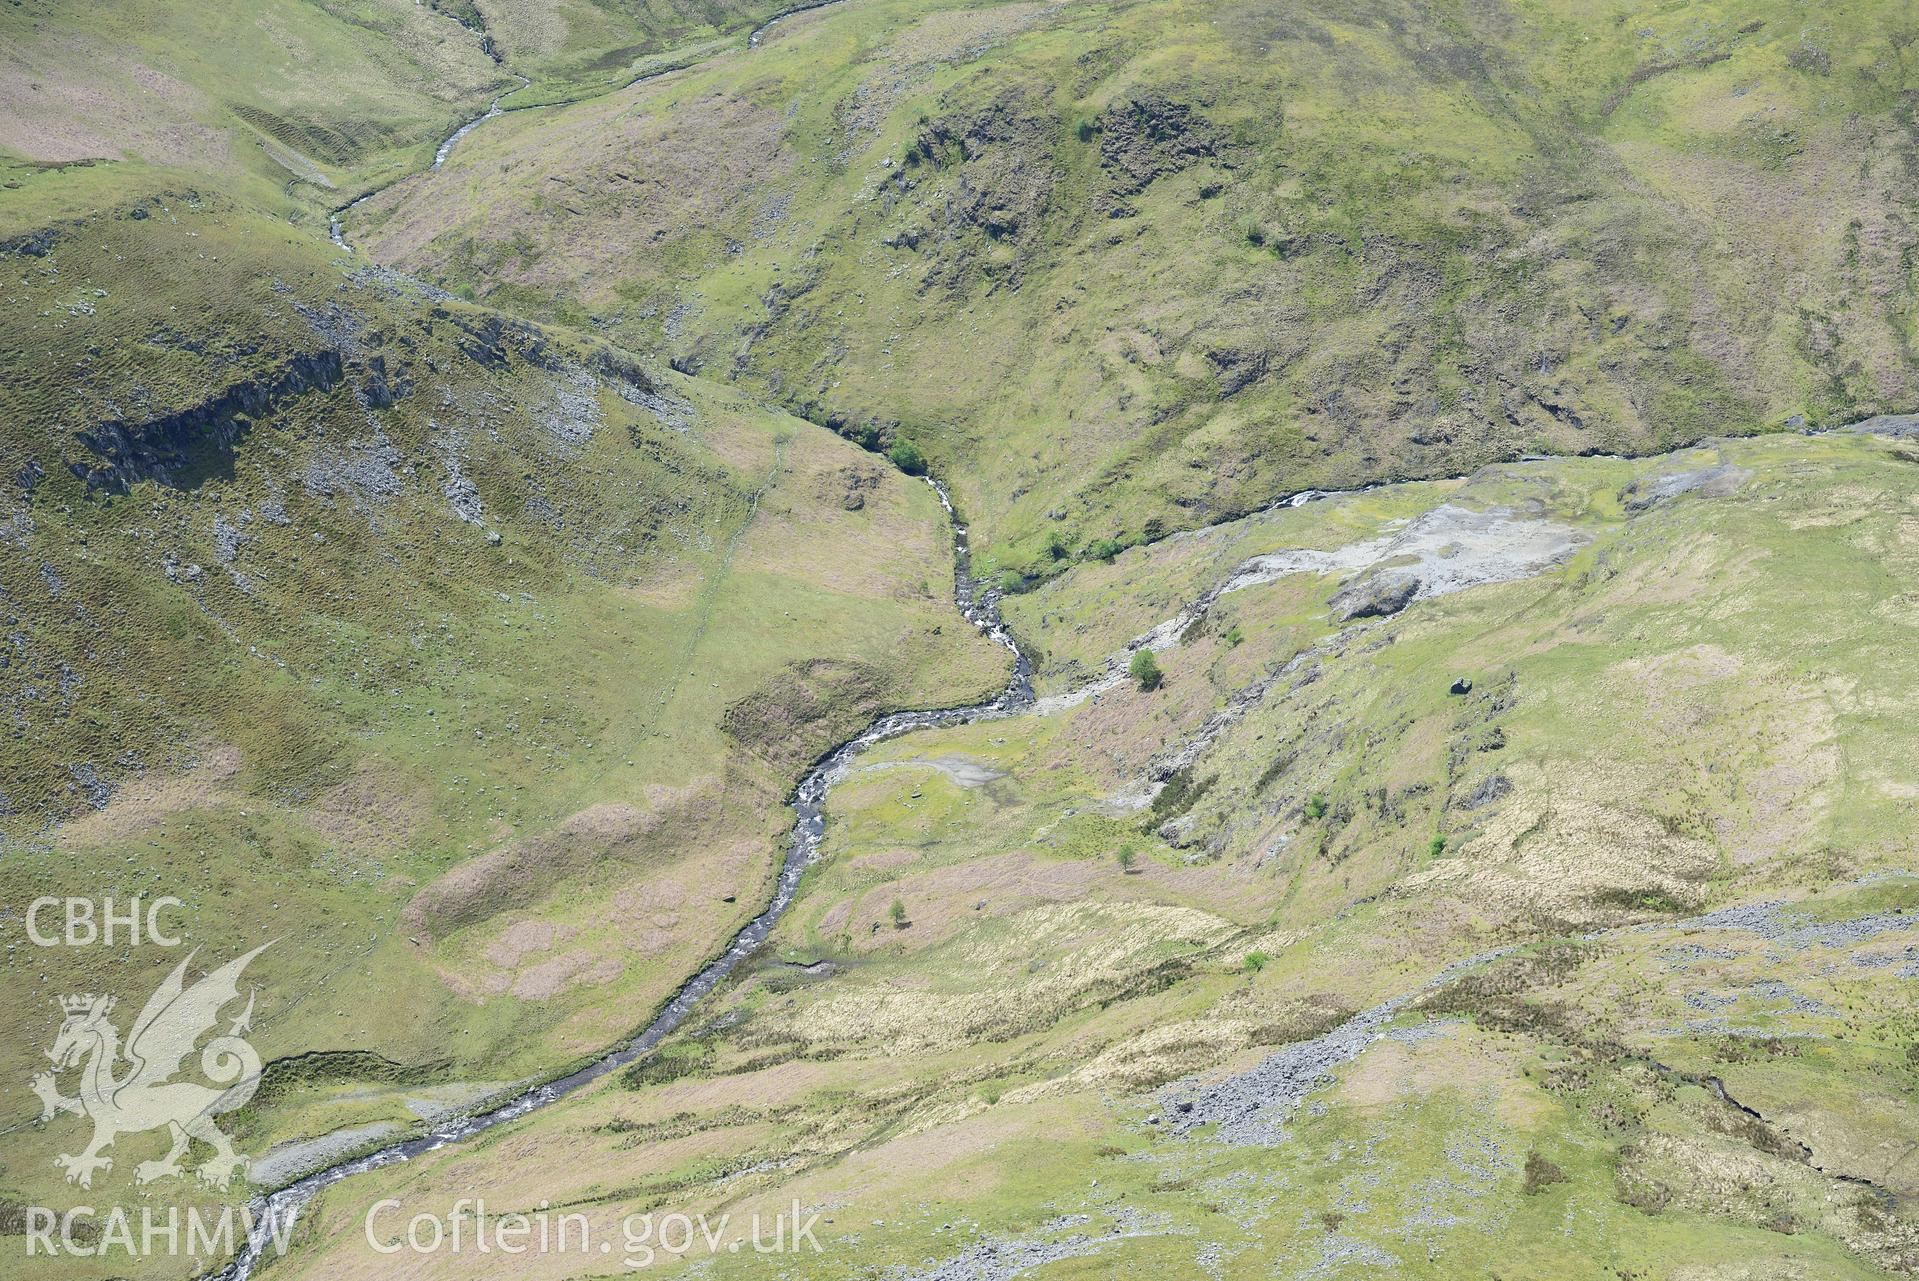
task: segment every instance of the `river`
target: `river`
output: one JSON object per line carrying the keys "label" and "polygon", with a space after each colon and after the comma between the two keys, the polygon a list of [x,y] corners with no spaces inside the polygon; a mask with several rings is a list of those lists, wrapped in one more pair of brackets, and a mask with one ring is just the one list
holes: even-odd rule
{"label": "river", "polygon": [[683,1024],[695,1007],[762,945],[793,900],[804,871],[818,855],[824,831],[824,808],[829,789],[845,777],[855,757],[876,743],[916,730],[1003,717],[1033,705],[1032,667],[999,616],[996,591],[983,588],[972,578],[967,526],[958,519],[945,486],[928,479],[951,523],[954,553],[955,598],[961,612],[977,629],[1013,653],[1013,670],[1005,687],[991,700],[959,708],[896,712],[884,715],[825,755],[802,779],[791,797],[796,816],[772,895],[766,907],[735,935],[724,952],[690,978],[633,1039],[577,1071],[527,1090],[503,1104],[307,1175],[255,1203],[247,1246],[223,1269],[210,1275],[218,1281],[244,1281],[252,1276],[270,1242],[285,1238],[303,1209],[324,1189],[354,1175],[407,1160],[463,1140],[536,1111],[647,1055]]}

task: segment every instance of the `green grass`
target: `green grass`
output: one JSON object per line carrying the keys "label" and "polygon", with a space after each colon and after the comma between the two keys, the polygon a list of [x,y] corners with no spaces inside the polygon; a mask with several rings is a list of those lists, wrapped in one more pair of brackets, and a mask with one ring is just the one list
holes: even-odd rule
{"label": "green grass", "polygon": [[[38,81],[13,107],[17,122],[3,146],[19,158],[44,161],[99,157],[118,179],[121,196],[140,190],[146,165],[188,173],[282,213],[305,201],[333,205],[367,185],[389,181],[426,163],[435,140],[482,106],[489,88],[510,83],[472,37],[432,9],[398,0],[373,0],[350,8],[275,2],[255,11],[253,22],[235,24],[201,8],[156,0],[60,12],[57,18],[15,5],[0,20],[9,54]],[[0,217],[12,224],[44,181],[28,180],[21,189],[0,192]],[[72,95],[81,85],[94,96],[89,102]]]}

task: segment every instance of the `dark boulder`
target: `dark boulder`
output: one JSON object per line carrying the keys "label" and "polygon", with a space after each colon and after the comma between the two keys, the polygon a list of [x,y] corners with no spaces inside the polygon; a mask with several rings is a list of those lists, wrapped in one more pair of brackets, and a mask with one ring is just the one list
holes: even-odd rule
{"label": "dark boulder", "polygon": [[1393,615],[1407,607],[1416,597],[1421,585],[1417,577],[1406,572],[1390,571],[1369,576],[1343,588],[1332,598],[1331,605],[1335,617],[1340,621]]}

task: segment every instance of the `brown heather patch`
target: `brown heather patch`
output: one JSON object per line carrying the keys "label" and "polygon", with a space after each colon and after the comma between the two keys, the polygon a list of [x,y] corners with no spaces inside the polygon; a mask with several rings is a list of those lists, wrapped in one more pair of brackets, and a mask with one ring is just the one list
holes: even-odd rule
{"label": "brown heather patch", "polygon": [[86,812],[58,829],[61,840],[81,845],[103,845],[131,838],[148,829],[168,815],[227,804],[242,794],[228,785],[239,772],[242,762],[239,750],[221,743],[204,749],[198,762],[183,773],[166,775],[155,772],[136,779],[117,790],[103,810]]}
{"label": "brown heather patch", "polygon": [[569,816],[549,831],[516,840],[505,847],[458,865],[421,889],[402,914],[402,929],[430,937],[511,908],[529,906],[542,898],[562,879],[613,858],[632,858],[650,851],[648,840],[694,820],[717,804],[719,785],[709,777],[655,799],[645,809],[626,802],[600,803]]}
{"label": "brown heather patch", "polygon": [[[540,287],[566,286],[590,305],[609,300],[615,282],[646,274],[645,256],[655,246],[721,223],[791,169],[793,157],[779,147],[783,122],[778,110],[729,94],[676,97],[684,77],[673,74],[562,112],[536,111],[498,121],[474,136],[444,170],[411,178],[371,201],[368,221],[392,214],[365,234],[365,247],[373,257],[418,271],[466,275],[472,264],[483,263],[489,281]],[[479,205],[469,196],[476,181],[494,194]],[[539,248],[528,257],[513,247],[528,239]],[[619,224],[620,235],[605,234],[608,222]]]}

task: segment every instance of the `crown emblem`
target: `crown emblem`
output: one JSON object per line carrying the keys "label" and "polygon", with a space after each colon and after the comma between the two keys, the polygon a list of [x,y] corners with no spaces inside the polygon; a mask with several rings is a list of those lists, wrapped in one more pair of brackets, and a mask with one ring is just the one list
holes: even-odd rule
{"label": "crown emblem", "polygon": [[[245,1106],[258,1088],[265,1065],[243,1034],[249,1031],[254,1001],[220,1034],[221,1010],[240,1001],[239,981],[244,968],[269,945],[264,944],[187,984],[184,978],[194,953],[179,961],[147,1000],[121,1047],[120,1031],[109,1019],[115,999],[95,992],[55,996],[65,1017],[47,1054],[51,1068],[34,1075],[29,1085],[42,1102],[40,1121],[49,1122],[66,1113],[92,1120],[93,1138],[79,1153],[58,1153],[53,1162],[71,1184],[90,1189],[95,1175],[113,1168],[114,1158],[103,1153],[120,1136],[158,1130],[170,1133],[174,1142],[165,1157],[140,1162],[132,1172],[136,1186],[186,1173],[181,1160],[192,1141],[213,1148],[214,1156],[193,1171],[208,1188],[225,1189],[246,1170],[250,1159],[238,1152],[213,1118]],[[207,1034],[213,1034],[198,1053],[198,1079],[175,1080]],[[71,1097],[60,1092],[58,1076],[70,1072],[79,1073],[79,1092]],[[113,1068],[122,1057],[130,1066],[122,1073]]]}

